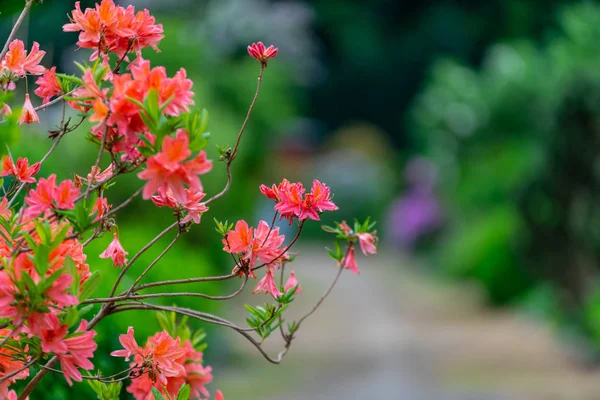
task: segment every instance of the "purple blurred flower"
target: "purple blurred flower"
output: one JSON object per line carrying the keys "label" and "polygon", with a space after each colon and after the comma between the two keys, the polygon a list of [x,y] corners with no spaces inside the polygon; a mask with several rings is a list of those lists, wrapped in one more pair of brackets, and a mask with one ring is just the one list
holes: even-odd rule
{"label": "purple blurred flower", "polygon": [[391,206],[388,219],[388,230],[390,239],[395,243],[405,248],[411,248],[423,236],[434,231],[441,225],[444,215],[440,202],[435,193],[435,188],[437,181],[437,168],[430,160],[423,158],[417,158],[410,161],[405,170],[405,178],[409,186],[406,192],[397,200]]}

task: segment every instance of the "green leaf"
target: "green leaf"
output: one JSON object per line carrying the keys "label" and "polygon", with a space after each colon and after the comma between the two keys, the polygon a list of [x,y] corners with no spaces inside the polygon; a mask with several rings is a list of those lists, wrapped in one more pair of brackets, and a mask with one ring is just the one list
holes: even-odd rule
{"label": "green leaf", "polygon": [[[144,109],[143,109],[139,111],[139,114],[145,125],[147,125],[151,132],[155,133],[157,130],[156,124],[155,123],[147,113]],[[160,143],[157,143],[156,146],[160,148]]]}
{"label": "green leaf", "polygon": [[198,128],[199,133],[203,134],[207,131],[209,119],[209,115],[207,109],[203,108],[200,113],[200,122]]}
{"label": "green leaf", "polygon": [[154,387],[152,387],[152,394],[154,395],[155,399],[156,400],[166,400],[164,396]]}
{"label": "green leaf", "polygon": [[205,148],[208,144],[208,139],[210,136],[210,132],[206,132],[201,135],[198,136],[191,141],[189,146],[190,150],[195,151],[199,151]]}
{"label": "green leaf", "polygon": [[75,262],[73,260],[70,256],[66,256],[64,260],[64,268],[67,273],[72,276],[73,279],[71,285],[71,290],[73,294],[77,296],[79,294],[80,284],[79,274],[78,273]]}
{"label": "green leaf", "polygon": [[89,304],[84,306],[79,309],[79,317],[81,318],[86,314],[93,309],[94,305],[93,304]]}
{"label": "green leaf", "polygon": [[176,329],[175,328],[169,315],[165,312],[159,312],[156,314],[158,322],[162,329],[170,333],[174,331]]}
{"label": "green leaf", "polygon": [[50,252],[47,246],[42,244],[35,249],[34,258],[34,266],[39,275],[43,277],[48,270],[49,266],[49,256]]}
{"label": "green leaf", "polygon": [[45,278],[39,283],[38,288],[39,292],[42,293],[46,292],[51,286],[62,274],[64,270],[65,269],[60,269],[58,270],[53,272],[49,277]]}
{"label": "green leaf", "polygon": [[132,98],[128,96],[124,97],[129,101],[135,104],[141,108],[141,109],[145,109],[145,105],[136,99]]}
{"label": "green leaf", "polygon": [[145,102],[145,106],[144,108],[148,114],[148,117],[155,123],[152,125],[156,126],[160,118],[159,100],[159,96],[158,91],[154,89],[150,89],[146,97]]}
{"label": "green leaf", "polygon": [[83,65],[78,62],[75,61],[74,64],[81,70],[82,74],[85,73],[88,68],[88,67]]}
{"label": "green leaf", "polygon": [[100,283],[102,275],[100,270],[95,270],[86,282],[84,283],[79,296],[80,301],[83,301],[90,297],[98,287]]}
{"label": "green leaf", "polygon": [[182,386],[177,395],[176,400],[189,400],[190,398],[191,393],[191,389],[189,385],[186,384]]}
{"label": "green leaf", "polygon": [[78,321],[79,317],[79,313],[76,307],[69,307],[67,312],[63,320],[63,323],[69,327],[72,327]]}
{"label": "green leaf", "polygon": [[68,75],[61,73],[56,73],[57,78],[59,78],[59,80],[63,80],[68,81],[75,84],[79,86],[81,86],[83,83],[81,79],[75,76]]}
{"label": "green leaf", "polygon": [[174,100],[175,96],[176,95],[173,95],[170,97],[161,105],[159,110],[161,114],[168,105]]}

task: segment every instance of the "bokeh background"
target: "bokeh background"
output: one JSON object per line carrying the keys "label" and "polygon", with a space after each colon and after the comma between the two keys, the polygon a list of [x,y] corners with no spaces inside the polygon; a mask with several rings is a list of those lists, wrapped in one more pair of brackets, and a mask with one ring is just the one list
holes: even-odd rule
{"label": "bokeh background", "polygon": [[[209,347],[204,359],[216,369],[211,391],[221,387],[228,399],[484,399],[599,399],[600,395],[600,163],[600,3],[592,1],[327,0],[124,0],[119,3],[149,8],[166,30],[160,53],[144,52],[145,57],[173,72],[183,66],[194,81],[196,104],[210,110],[210,157],[217,159],[216,144],[231,144],[254,92],[258,64],[246,54],[245,47],[256,40],[275,44],[281,52],[266,70],[263,90],[234,166],[234,186],[226,197],[213,206],[203,225],[194,228],[147,277],[152,280],[226,273],[232,268],[221,250],[210,219],[269,219],[271,203],[259,196],[258,184],[278,182],[284,177],[309,183],[314,176],[331,186],[341,210],[323,221],[371,217],[379,222],[380,255],[360,260],[361,276],[343,275],[338,288],[304,329],[282,366],[271,366],[240,337],[210,326],[194,325],[207,331]],[[37,40],[48,53],[43,63],[74,73],[73,61],[87,58],[87,52],[75,48],[76,35],[60,30],[74,4],[69,0],[48,0],[36,7],[18,35],[28,43]],[[327,286],[335,271],[323,248],[329,238],[313,223],[303,240],[296,272],[306,294],[293,304],[291,315],[301,315]],[[170,223],[170,212],[138,200],[118,217],[123,244],[133,253]],[[98,327],[97,367],[107,374],[123,369],[123,364],[107,355],[118,346],[117,334],[134,324],[139,339],[159,329],[152,316],[141,313],[112,316]],[[42,169],[65,178],[74,173],[86,175],[96,147],[85,140],[86,126],[68,136]],[[38,161],[50,145],[45,133],[58,121],[60,109],[43,113],[43,126],[26,127],[21,133],[0,126],[0,139],[15,153]],[[85,384],[68,388],[60,377],[46,378],[33,399],[93,399]],[[267,298],[247,296],[228,304],[178,299],[178,304],[221,314],[243,322],[243,303],[258,304]],[[105,272],[99,294],[107,292],[118,272],[96,255],[111,241],[108,237],[89,247],[90,265]],[[1,0],[0,36],[5,38],[22,2]],[[142,183],[133,178],[119,183],[109,194],[113,204],[128,197]],[[219,190],[225,178],[222,164],[203,180],[208,193]],[[214,294],[232,291],[234,283],[194,285],[185,289]],[[161,246],[143,255],[139,269],[157,255]],[[20,86],[15,103],[24,95]]]}

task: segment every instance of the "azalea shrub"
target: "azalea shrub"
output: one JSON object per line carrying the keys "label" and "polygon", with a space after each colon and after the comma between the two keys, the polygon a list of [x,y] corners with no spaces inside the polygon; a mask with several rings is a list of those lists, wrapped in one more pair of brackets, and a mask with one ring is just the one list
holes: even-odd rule
{"label": "azalea shrub", "polygon": [[[85,380],[100,400],[119,400],[123,388],[136,399],[224,399],[219,389],[212,396],[207,387],[213,376],[212,368],[204,363],[205,333],[191,330],[186,321],[193,319],[231,329],[255,346],[265,359],[276,364],[282,361],[305,320],[315,312],[332,290],[344,269],[359,274],[355,253],[357,245],[365,255],[376,253],[377,236],[370,221],[322,227],[335,236],[335,246],[328,251],[338,272],[327,290],[304,316],[295,321],[286,321],[285,311],[303,290],[290,266],[298,255],[293,249],[307,223],[320,220],[321,213],[338,210],[328,185],[315,179],[309,187],[285,179],[271,186],[262,185],[256,189],[273,202],[273,219],[252,224],[244,220],[230,222],[214,214],[207,219],[211,204],[226,195],[234,180],[230,169],[243,143],[244,130],[257,102],[267,65],[278,53],[278,48],[257,43],[248,46],[248,54],[257,60],[258,78],[256,91],[232,146],[217,146],[219,159],[210,160],[205,149],[209,144],[208,111],[194,107],[193,82],[187,78],[184,67],[170,76],[164,67],[151,65],[142,51],[157,51],[165,32],[148,10],[138,11],[132,6],[122,7],[109,0],[83,10],[77,1],[62,30],[78,34],[78,47],[91,50],[90,58],[76,64],[81,73],[72,76],[42,65],[45,53],[35,41],[29,46],[15,36],[31,8],[41,6],[36,0],[27,0],[0,54],[0,123],[10,127],[39,123],[44,110],[54,107],[63,109],[56,129],[48,132],[52,143],[43,159],[31,161],[10,153],[2,159],[2,196],[0,212],[0,399],[24,400],[33,393],[46,374],[61,375],[69,385]],[[147,281],[148,274],[184,234],[202,222],[213,224],[225,251],[231,258],[231,274],[156,281]],[[123,370],[106,375],[95,359],[97,347],[95,327],[113,314],[142,312],[150,318],[157,318],[163,330],[148,338],[136,336],[134,325],[118,336],[122,347],[113,349],[111,356],[123,358]],[[73,135],[85,120],[92,124],[86,137],[98,150],[96,159],[90,160],[89,174],[60,181],[55,174],[39,176],[40,168],[66,135]],[[115,217],[138,197],[172,210],[172,222],[140,249],[131,249],[120,233]],[[269,300],[262,306],[247,306],[246,327],[204,311],[177,306],[177,298],[188,297],[219,301],[229,300],[242,293],[251,280],[257,280],[252,293],[265,293]],[[99,257],[109,259],[120,272],[109,293],[97,293],[102,272],[86,254],[87,245],[107,235],[113,239]],[[241,285],[234,292],[216,296],[195,291],[178,293],[177,285],[238,279]],[[133,173],[141,183],[125,201],[112,205],[110,189],[122,176]],[[224,189],[216,193],[205,193],[200,176],[210,173],[214,162],[225,163]],[[173,238],[154,260],[134,274],[132,267],[141,256],[169,234]],[[273,333],[282,335],[285,347],[275,356],[263,349],[263,342]],[[17,83],[24,82],[25,92],[22,109],[13,112]],[[287,239],[276,224],[279,219],[296,227],[296,235]],[[41,105],[34,106],[29,92],[32,85]],[[157,299],[172,298],[172,306],[158,305]]]}

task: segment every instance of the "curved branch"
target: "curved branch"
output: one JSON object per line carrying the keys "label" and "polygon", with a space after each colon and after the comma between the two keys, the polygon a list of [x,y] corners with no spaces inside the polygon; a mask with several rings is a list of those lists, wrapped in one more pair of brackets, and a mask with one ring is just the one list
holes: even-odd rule
{"label": "curved branch", "polygon": [[246,276],[239,289],[229,295],[221,296],[213,296],[201,293],[187,292],[160,293],[156,293],[140,295],[131,295],[127,294],[120,296],[109,298],[99,298],[87,300],[81,303],[82,305],[89,304],[108,303],[129,300],[140,300],[148,298],[182,297],[198,297],[210,300],[220,301],[234,298],[242,292],[248,280],[248,276]]}
{"label": "curved branch", "polygon": [[184,315],[206,322],[231,328],[243,336],[252,343],[266,360],[274,364],[279,364],[282,358],[274,359],[269,356],[258,342],[242,328],[228,321],[210,314],[202,313],[187,309],[177,307],[157,306],[144,303],[133,303],[126,306],[128,307],[119,307],[113,312],[121,312],[129,310],[158,310],[175,312],[179,314]]}

